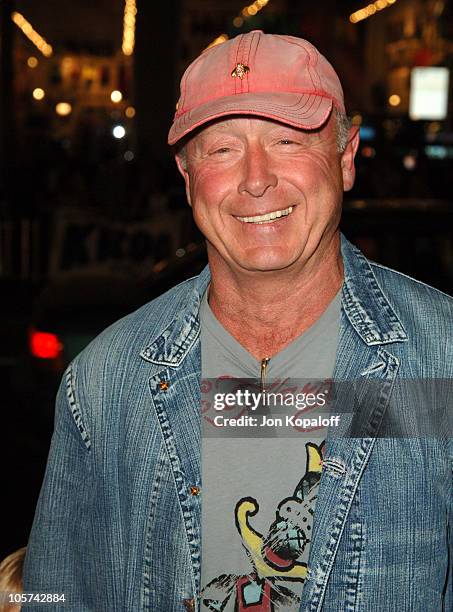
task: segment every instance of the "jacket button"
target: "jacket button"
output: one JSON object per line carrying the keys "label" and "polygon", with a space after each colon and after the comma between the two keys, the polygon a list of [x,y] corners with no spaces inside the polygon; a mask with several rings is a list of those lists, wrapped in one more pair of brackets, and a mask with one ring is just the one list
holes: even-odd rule
{"label": "jacket button", "polygon": [[160,380],[159,385],[160,390],[165,391],[167,391],[169,387],[169,383],[166,381],[161,381]]}
{"label": "jacket button", "polygon": [[183,602],[184,605],[186,610],[189,612],[194,612],[195,608],[195,600],[193,599],[184,599]]}
{"label": "jacket button", "polygon": [[193,496],[198,496],[200,493],[200,487],[196,486],[191,486],[190,489],[190,494]]}

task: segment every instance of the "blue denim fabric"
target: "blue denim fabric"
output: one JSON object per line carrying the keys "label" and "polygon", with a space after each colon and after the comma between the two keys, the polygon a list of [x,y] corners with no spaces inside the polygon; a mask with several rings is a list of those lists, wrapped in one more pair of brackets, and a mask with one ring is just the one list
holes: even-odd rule
{"label": "blue denim fabric", "polygon": [[[82,612],[182,611],[196,608],[200,584],[200,496],[193,487],[200,487],[200,349],[198,308],[210,274],[206,268],[199,277],[187,281],[105,330],[68,368],[58,395],[54,431],[46,473],[29,542],[25,566],[24,588],[26,592],[65,593],[67,604],[46,609]],[[360,252],[343,238],[342,249],[345,267],[340,334],[335,377],[342,380],[371,379],[384,383],[378,401],[363,416],[368,422],[367,438],[328,438],[315,520],[308,574],[300,610],[309,612],[436,612],[453,609],[451,548],[452,500],[452,448],[450,440],[377,438],[380,420],[390,401],[397,401],[403,419],[414,417],[403,397],[393,397],[396,380],[403,378],[453,378],[452,329],[453,300],[421,283],[367,261]]]}

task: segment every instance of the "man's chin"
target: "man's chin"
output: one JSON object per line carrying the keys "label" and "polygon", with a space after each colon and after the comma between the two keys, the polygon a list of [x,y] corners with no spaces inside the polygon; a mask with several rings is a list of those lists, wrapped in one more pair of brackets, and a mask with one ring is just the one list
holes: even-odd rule
{"label": "man's chin", "polygon": [[292,270],[295,266],[295,260],[283,260],[279,259],[271,260],[268,259],[264,260],[257,260],[237,261],[236,264],[245,272],[250,274],[253,273],[264,273],[271,274],[275,272],[281,272],[287,270]]}
{"label": "man's chin", "polygon": [[247,250],[239,250],[225,249],[221,251],[208,242],[208,257],[212,265],[217,268],[228,268],[232,271],[241,272],[245,274],[282,272],[282,271],[294,269],[298,267],[298,263],[301,259],[301,253],[291,253],[289,249],[260,247]]}

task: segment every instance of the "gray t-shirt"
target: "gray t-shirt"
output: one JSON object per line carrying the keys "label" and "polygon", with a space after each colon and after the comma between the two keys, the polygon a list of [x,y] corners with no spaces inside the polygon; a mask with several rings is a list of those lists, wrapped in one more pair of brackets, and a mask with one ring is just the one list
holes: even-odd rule
{"label": "gray t-shirt", "polygon": [[[321,473],[323,446],[327,428],[317,427],[294,436],[293,427],[249,427],[245,436],[240,434],[240,427],[212,427],[216,416],[222,421],[224,410],[213,409],[213,397],[226,387],[230,390],[247,381],[259,392],[262,388],[262,363],[255,359],[218,321],[209,307],[206,291],[200,308],[202,353],[202,411],[203,415],[202,464],[202,577],[201,610],[263,612],[274,610],[278,612],[299,610],[300,598],[306,573],[314,510]],[[320,318],[307,331],[270,359],[265,369],[265,391],[298,393],[325,389],[333,373],[338,342],[341,296],[339,291]],[[279,410],[299,412],[286,404],[275,409],[263,408],[253,411],[239,407],[226,406],[228,417],[252,414],[260,421]]]}

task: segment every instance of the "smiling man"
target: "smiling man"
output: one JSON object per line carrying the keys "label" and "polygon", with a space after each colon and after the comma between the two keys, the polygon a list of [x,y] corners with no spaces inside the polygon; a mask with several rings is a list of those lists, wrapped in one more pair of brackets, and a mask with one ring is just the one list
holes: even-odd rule
{"label": "smiling man", "polygon": [[[453,609],[451,552],[452,486],[451,413],[442,384],[431,394],[422,381],[452,381],[452,299],[430,287],[369,261],[338,232],[343,194],[353,186],[358,133],[347,121],[340,82],[330,63],[306,40],[253,31],[205,51],[188,68],[181,82],[181,95],[169,136],[196,223],[207,239],[209,265],[200,276],[186,281],[103,332],[68,368],[58,396],[54,432],[46,474],[27,551],[24,591],[64,595],[51,609],[100,612],[123,611],[322,612],[421,612]],[[330,400],[331,380],[340,384],[334,400]],[[312,427],[300,427],[304,410]],[[314,409],[328,406],[328,413],[315,415]],[[280,397],[277,413],[269,399]]]}
{"label": "smiling man", "polygon": [[[255,116],[218,119],[190,139],[176,160],[186,182],[188,202],[193,206],[194,219],[206,238],[212,279],[209,294],[209,304],[216,317],[255,358],[277,352],[316,321],[341,287],[343,275],[338,226],[340,218],[343,191],[352,188],[354,176],[354,157],[358,144],[358,129],[351,129],[344,144],[338,145],[338,120],[338,113],[332,113],[322,127],[312,130],[298,128]],[[244,330],[244,320],[249,323]]]}

